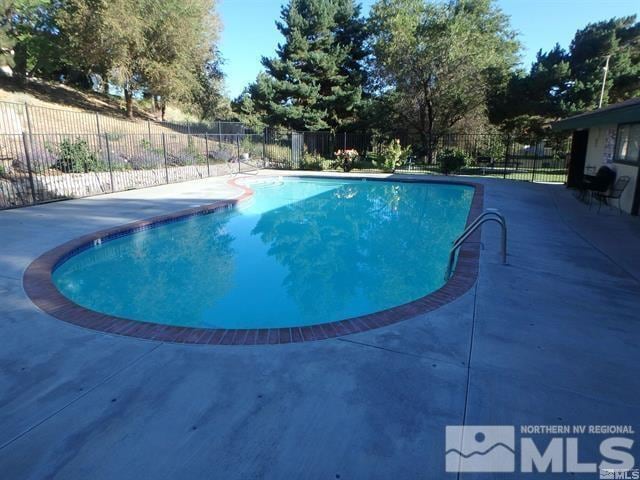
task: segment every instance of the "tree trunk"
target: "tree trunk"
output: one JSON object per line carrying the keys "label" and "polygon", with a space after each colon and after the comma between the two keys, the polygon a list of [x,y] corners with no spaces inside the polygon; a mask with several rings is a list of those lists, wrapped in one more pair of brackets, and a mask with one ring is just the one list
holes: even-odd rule
{"label": "tree trunk", "polygon": [[132,119],[133,117],[133,105],[132,92],[128,89],[130,88],[125,87],[124,90],[124,94],[126,106],[126,117]]}
{"label": "tree trunk", "polygon": [[434,164],[434,148],[437,143],[437,137],[434,138],[434,134],[433,130],[435,115],[432,103],[430,101],[427,103],[428,121],[428,129],[426,133],[428,137],[428,160],[429,164]]}
{"label": "tree trunk", "polygon": [[161,121],[164,122],[165,120],[166,107],[166,103],[163,101],[161,105]]}

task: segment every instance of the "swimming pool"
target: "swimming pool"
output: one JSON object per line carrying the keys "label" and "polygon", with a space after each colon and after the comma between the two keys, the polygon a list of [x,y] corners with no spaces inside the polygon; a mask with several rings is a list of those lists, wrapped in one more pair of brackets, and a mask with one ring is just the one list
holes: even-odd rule
{"label": "swimming pool", "polygon": [[74,304],[105,316],[155,324],[202,329],[278,329],[319,325],[364,316],[413,302],[442,287],[451,243],[464,228],[474,196],[474,186],[446,183],[376,181],[341,179],[256,177],[242,180],[253,193],[248,200],[231,209],[222,209],[210,214],[190,214],[167,223],[151,224],[132,232],[100,238],[59,258],[52,269],[51,282],[63,296]]}

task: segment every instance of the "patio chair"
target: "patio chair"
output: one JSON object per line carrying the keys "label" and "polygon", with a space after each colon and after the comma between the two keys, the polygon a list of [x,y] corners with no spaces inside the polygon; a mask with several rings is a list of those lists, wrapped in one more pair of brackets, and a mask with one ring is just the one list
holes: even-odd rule
{"label": "patio chair", "polygon": [[622,194],[626,188],[630,181],[630,176],[620,176],[616,181],[612,188],[610,190],[603,192],[594,192],[593,195],[599,202],[598,213],[603,203],[609,205],[609,200],[617,200],[618,204],[618,210],[621,215],[622,213],[620,199]]}
{"label": "patio chair", "polygon": [[616,171],[606,165],[602,165],[598,170],[595,176],[590,176],[584,175],[582,183],[578,186],[578,190],[582,192],[580,196],[584,199],[588,197],[590,207],[593,196],[598,193],[606,193],[611,187],[616,177]]}
{"label": "patio chair", "polygon": [[577,192],[577,198],[581,201],[586,202],[589,191],[586,187],[588,183],[593,181],[595,177],[596,172],[596,168],[593,166],[589,166],[584,169],[582,181],[576,188]]}

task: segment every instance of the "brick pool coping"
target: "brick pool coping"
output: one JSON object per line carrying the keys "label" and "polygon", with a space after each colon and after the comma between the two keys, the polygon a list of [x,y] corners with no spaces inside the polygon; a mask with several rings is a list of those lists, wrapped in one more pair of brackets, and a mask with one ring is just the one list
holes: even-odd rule
{"label": "brick pool coping", "polygon": [[[61,294],[53,282],[52,275],[54,270],[67,259],[95,245],[143,230],[178,221],[194,215],[204,215],[233,208],[238,204],[252,197],[254,191],[237,181],[248,177],[232,179],[228,183],[242,190],[241,195],[233,199],[217,201],[209,205],[192,208],[133,222],[85,235],[65,243],[41,255],[28,266],[23,277],[24,290],[33,303],[46,313],[60,320],[86,328],[107,333],[158,341],[193,344],[229,345],[280,344],[321,340],[361,332],[393,324],[434,310],[460,297],[472,287],[478,276],[480,248],[480,230],[476,231],[460,249],[456,266],[453,274],[447,283],[437,290],[421,298],[408,303],[370,314],[311,326],[263,329],[227,329],[183,327],[133,320],[100,313],[78,305]],[[467,220],[467,225],[482,212],[484,189],[482,184],[459,181],[444,182],[431,179],[407,178],[376,178],[366,177],[366,181],[385,181],[409,183],[431,183],[465,185],[474,187],[474,193]],[[300,178],[329,178],[314,176],[305,176]],[[354,177],[330,177],[354,179]]]}

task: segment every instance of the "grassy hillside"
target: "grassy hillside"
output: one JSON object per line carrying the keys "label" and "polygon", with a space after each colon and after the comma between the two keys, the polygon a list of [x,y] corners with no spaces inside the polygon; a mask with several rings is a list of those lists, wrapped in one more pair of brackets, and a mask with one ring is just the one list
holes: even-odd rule
{"label": "grassy hillside", "polygon": [[[134,110],[134,120],[125,118],[124,99],[118,96],[102,94],[91,91],[83,91],[64,85],[41,81],[30,81],[26,84],[6,83],[0,84],[0,102],[10,102],[20,104],[28,103],[33,109],[31,120],[36,133],[94,133],[93,130],[84,132],[90,117],[75,114],[84,113],[99,114],[110,132],[127,133],[140,133],[142,125],[146,127],[147,121],[152,123],[154,133],[169,133],[176,130],[168,128],[158,121],[159,113],[153,112],[148,101],[137,101]],[[173,107],[168,107],[165,117],[165,121],[178,123],[197,122],[197,119]],[[0,120],[0,133],[14,133],[5,125]],[[0,104],[0,114],[7,111],[13,107]],[[22,109],[16,108],[18,116],[22,116]]]}

